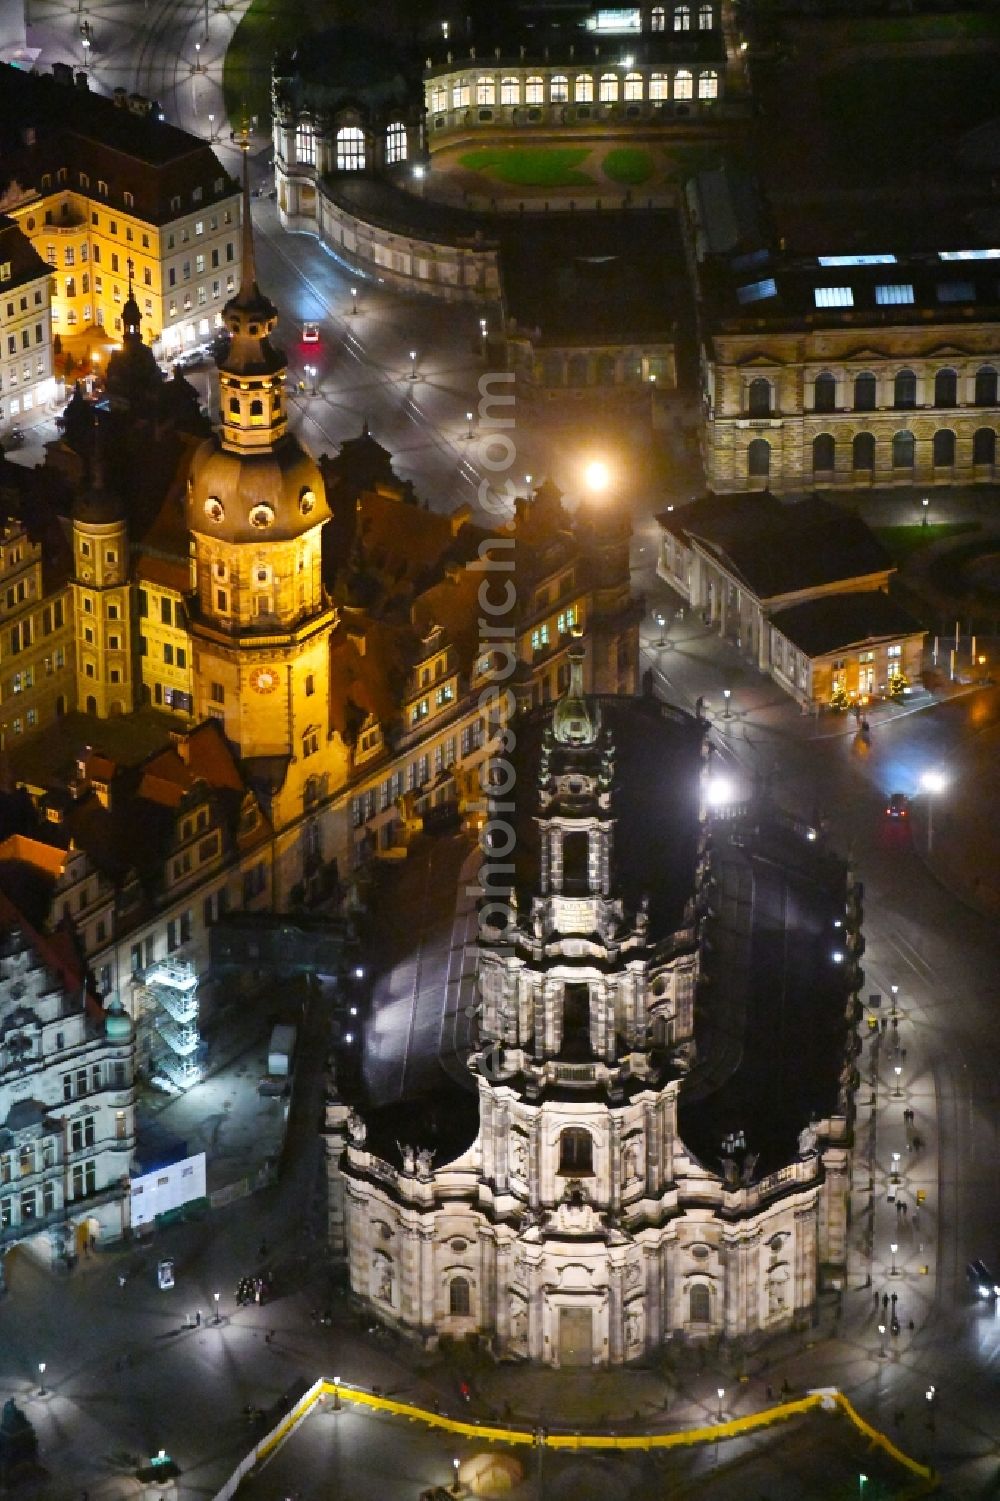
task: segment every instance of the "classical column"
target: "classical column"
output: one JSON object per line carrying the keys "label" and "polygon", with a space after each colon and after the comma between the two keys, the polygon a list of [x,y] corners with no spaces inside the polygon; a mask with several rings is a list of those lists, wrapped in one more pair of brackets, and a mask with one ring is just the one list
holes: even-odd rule
{"label": "classical column", "polygon": [[621,1365],[625,1359],[624,1322],[624,1305],[623,1292],[624,1270],[621,1264],[611,1264],[609,1268],[608,1335],[608,1362],[612,1365]]}
{"label": "classical column", "polygon": [[616,1213],[620,1208],[622,1195],[622,1121],[619,1114],[611,1115],[609,1138],[609,1169],[608,1200],[610,1208]]}
{"label": "classical column", "polygon": [[753,605],[756,612],[759,635],[758,640],[758,666],[761,671],[768,672],[771,664],[771,629],[769,619],[759,605]]}
{"label": "classical column", "polygon": [[433,1223],[429,1226],[421,1225],[418,1230],[419,1242],[419,1273],[420,1277],[419,1296],[419,1326],[425,1339],[436,1332],[435,1288],[434,1281],[434,1240]]}
{"label": "classical column", "polygon": [[479,1225],[480,1281],[478,1328],[484,1334],[492,1333],[496,1329],[497,1319],[497,1249],[495,1230],[490,1225]]}
{"label": "classical column", "polygon": [[645,1341],[647,1351],[655,1350],[663,1340],[661,1297],[660,1252],[658,1248],[651,1246],[643,1246],[645,1293],[644,1305],[645,1317]]}

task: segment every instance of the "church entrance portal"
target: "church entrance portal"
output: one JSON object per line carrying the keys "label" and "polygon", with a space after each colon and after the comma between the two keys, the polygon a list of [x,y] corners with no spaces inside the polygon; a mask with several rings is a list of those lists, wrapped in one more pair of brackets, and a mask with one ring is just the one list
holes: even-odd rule
{"label": "church entrance portal", "polygon": [[593,1349],[592,1308],[563,1307],[559,1311],[559,1357],[561,1366],[590,1367],[592,1363]]}

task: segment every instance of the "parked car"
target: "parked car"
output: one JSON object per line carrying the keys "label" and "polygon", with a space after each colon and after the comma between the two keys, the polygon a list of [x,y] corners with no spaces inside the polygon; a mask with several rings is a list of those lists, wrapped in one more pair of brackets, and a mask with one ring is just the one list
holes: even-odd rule
{"label": "parked car", "polygon": [[977,1297],[986,1300],[993,1300],[1000,1296],[1000,1286],[983,1260],[981,1258],[969,1263],[967,1267],[967,1275]]}
{"label": "parked car", "polygon": [[885,809],[886,816],[893,819],[904,819],[909,816],[910,800],[908,796],[901,792],[894,792],[890,796]]}

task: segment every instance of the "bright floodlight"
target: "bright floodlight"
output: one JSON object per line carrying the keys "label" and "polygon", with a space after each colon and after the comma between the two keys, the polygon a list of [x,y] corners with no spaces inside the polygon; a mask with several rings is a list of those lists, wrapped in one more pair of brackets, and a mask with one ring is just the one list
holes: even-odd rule
{"label": "bright floodlight", "polygon": [[934,794],[942,792],[946,785],[946,780],[944,776],[941,772],[933,771],[928,771],[923,774],[921,778],[921,786],[923,790],[929,793]]}
{"label": "bright floodlight", "polygon": [[593,459],[587,466],[585,473],[586,482],[589,489],[593,491],[601,491],[607,488],[610,478],[608,466],[602,461]]}
{"label": "bright floodlight", "polygon": [[720,776],[710,778],[705,789],[706,800],[710,806],[717,807],[723,806],[733,801],[733,788],[729,780]]}

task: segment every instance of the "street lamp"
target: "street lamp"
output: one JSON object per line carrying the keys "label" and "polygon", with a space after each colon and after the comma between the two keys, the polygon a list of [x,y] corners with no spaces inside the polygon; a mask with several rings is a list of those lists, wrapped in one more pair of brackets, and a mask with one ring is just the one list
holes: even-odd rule
{"label": "street lamp", "polygon": [[734,791],[732,783],[726,778],[721,776],[713,776],[708,781],[705,787],[705,800],[708,806],[717,809],[724,807],[734,800]]}
{"label": "street lamp", "polygon": [[731,716],[730,706],[731,692],[730,688],[723,688],[724,707],[723,718],[728,720]]}
{"label": "street lamp", "polygon": [[892,1170],[891,1179],[893,1183],[898,1183],[900,1179],[899,1169],[900,1153],[897,1151],[892,1151]]}
{"label": "street lamp", "polygon": [[415,350],[411,350],[409,356],[411,363],[411,368],[409,378],[412,381],[416,381],[417,377],[416,368],[417,353]]}
{"label": "street lamp", "polygon": [[895,1019],[897,1012],[897,999],[899,988],[898,984],[892,984],[890,987],[890,991],[892,999],[892,1015]]}
{"label": "street lamp", "polygon": [[468,411],[466,414],[466,419],[468,426],[467,434],[466,435],[469,440],[473,439],[474,435],[473,428],[474,415],[472,411]]}
{"label": "street lamp", "polygon": [[217,1326],[220,1322],[220,1311],[219,1306],[221,1293],[217,1291],[213,1295],[215,1306],[215,1313],[214,1322]]}
{"label": "street lamp", "polygon": [[724,1415],[724,1407],[725,1389],[721,1387],[717,1388],[718,1406],[718,1422],[722,1423]]}
{"label": "street lamp", "polygon": [[898,1244],[894,1242],[890,1244],[891,1261],[890,1270],[890,1276],[895,1276],[899,1275],[896,1259],[898,1248]]}
{"label": "street lamp", "polygon": [[894,1065],[895,1085],[893,1092],[893,1098],[896,1099],[902,1098],[901,1083],[900,1084],[902,1069],[901,1064]]}
{"label": "street lamp", "polygon": [[459,1473],[460,1471],[460,1459],[456,1457],[452,1460],[454,1472],[454,1478],[452,1488],[453,1494],[458,1495],[461,1491],[461,1485]]}
{"label": "street lamp", "polygon": [[946,780],[941,772],[934,771],[924,772],[921,778],[921,787],[928,795],[927,850],[929,855],[933,852],[933,809],[934,797],[942,792],[946,785]]}
{"label": "street lamp", "polygon": [[924,497],[922,500],[922,525],[927,527],[930,502],[928,497]]}
{"label": "street lamp", "polygon": [[527,493],[530,495],[532,482],[532,475],[529,473],[525,475],[525,484]]}
{"label": "street lamp", "polygon": [[886,1326],[883,1322],[878,1325],[878,1331],[880,1338],[880,1346],[878,1352],[878,1356],[881,1360],[887,1357],[886,1338]]}
{"label": "street lamp", "polygon": [[215,141],[215,135],[214,124],[215,116],[213,112],[209,112],[208,117],[210,128],[210,142]]}
{"label": "street lamp", "polygon": [[195,70],[197,72],[201,70],[201,62],[200,58],[201,46],[201,42],[195,42],[196,59]]}
{"label": "street lamp", "polygon": [[317,395],[317,381],[318,369],[315,365],[307,364],[304,367],[305,374],[310,378],[312,386],[311,395]]}
{"label": "street lamp", "polygon": [[607,464],[600,460],[595,459],[588,463],[585,472],[585,479],[588,489],[596,493],[604,490],[608,487],[610,476]]}
{"label": "street lamp", "polygon": [[861,1473],[858,1478],[859,1480],[859,1495],[860,1501],[863,1501],[864,1493],[864,1488],[868,1480],[868,1475]]}
{"label": "street lamp", "polygon": [[357,287],[351,287],[352,307],[352,315],[356,315],[358,305],[357,303],[358,291]]}
{"label": "street lamp", "polygon": [[46,1369],[46,1362],[38,1362],[39,1384],[39,1396],[46,1396],[46,1389],[44,1383],[44,1376]]}
{"label": "street lamp", "polygon": [[656,612],[655,616],[655,620],[660,632],[657,645],[661,646],[665,646],[665,636],[666,620],[663,612]]}
{"label": "street lamp", "polygon": [[333,1411],[341,1411],[340,1386],[341,1379],[338,1375],[334,1377],[334,1396]]}

